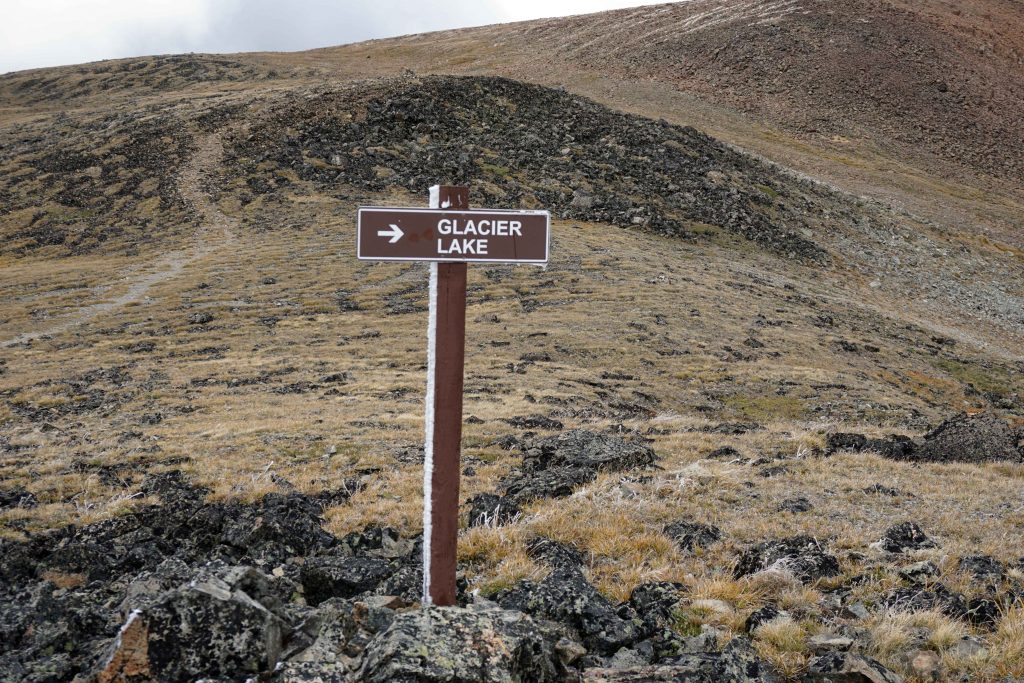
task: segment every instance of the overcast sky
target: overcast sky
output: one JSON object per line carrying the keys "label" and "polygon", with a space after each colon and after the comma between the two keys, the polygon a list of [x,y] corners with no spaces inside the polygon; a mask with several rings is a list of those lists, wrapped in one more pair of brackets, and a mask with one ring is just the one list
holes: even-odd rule
{"label": "overcast sky", "polygon": [[278,50],[299,50],[433,30],[590,12],[654,3],[659,0],[23,0],[0,0],[0,72],[143,55],[192,52],[228,52]]}

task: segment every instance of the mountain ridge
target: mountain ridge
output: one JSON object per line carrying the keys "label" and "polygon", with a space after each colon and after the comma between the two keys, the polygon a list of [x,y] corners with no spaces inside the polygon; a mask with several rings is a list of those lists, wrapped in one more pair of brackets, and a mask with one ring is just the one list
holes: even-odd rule
{"label": "mountain ridge", "polygon": [[[939,107],[942,99],[922,99],[898,117],[885,108],[836,114],[838,136],[800,128],[849,92],[769,101],[760,78],[722,68],[719,92],[673,66],[697,46],[718,43],[744,63],[768,69],[780,45],[816,45],[828,35],[799,38],[833,6],[807,0],[699,2],[414,36],[292,54],[172,55],[0,76],[0,603],[0,680],[265,679],[273,683],[319,680],[479,680],[499,670],[531,680],[624,681],[655,675],[822,683],[837,675],[998,683],[1024,675],[1024,562],[1017,547],[1024,462],[1024,213],[1019,179],[990,168],[974,131],[960,140],[980,154],[959,164],[912,137],[894,143],[887,132],[913,129],[913,107]],[[547,208],[552,212],[551,260],[542,268],[492,264],[468,267],[459,546],[460,608],[420,609],[424,376],[428,269],[424,263],[364,263],[355,258],[355,214],[360,205],[425,207],[430,184],[465,183],[472,206]],[[966,3],[956,24],[979,30],[1017,15],[993,2],[988,20]],[[910,12],[953,23],[954,5],[931,0]],[[955,128],[959,119],[946,107],[930,113]],[[828,71],[799,77],[823,89]],[[430,622],[430,657],[418,647]],[[861,21],[835,35],[862,36]],[[915,64],[893,83],[928,71]]]}

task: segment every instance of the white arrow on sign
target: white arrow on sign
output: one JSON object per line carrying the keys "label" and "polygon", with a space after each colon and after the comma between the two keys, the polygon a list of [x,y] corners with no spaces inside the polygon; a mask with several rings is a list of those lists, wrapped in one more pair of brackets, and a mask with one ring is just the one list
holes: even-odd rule
{"label": "white arrow on sign", "polygon": [[390,237],[389,243],[393,244],[400,240],[404,233],[396,224],[389,224],[390,230],[378,230],[377,235],[380,237]]}

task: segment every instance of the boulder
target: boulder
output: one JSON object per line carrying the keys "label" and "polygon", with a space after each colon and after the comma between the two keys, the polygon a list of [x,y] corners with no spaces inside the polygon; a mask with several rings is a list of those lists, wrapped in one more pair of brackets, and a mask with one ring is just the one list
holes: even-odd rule
{"label": "boulder", "polygon": [[961,558],[958,564],[958,570],[971,574],[974,578],[991,581],[997,581],[1003,578],[1006,572],[1006,568],[1004,564],[998,560],[989,556],[981,555],[969,556]]}
{"label": "boulder", "polygon": [[800,513],[812,510],[814,506],[806,496],[798,496],[783,500],[780,504],[778,509],[783,512]]}
{"label": "boulder", "polygon": [[325,557],[308,557],[301,570],[301,579],[307,601],[314,606],[331,598],[351,598],[373,591],[382,583],[394,574],[396,569],[388,559],[369,557]]}
{"label": "boulder", "polygon": [[548,683],[562,680],[564,670],[555,646],[558,640],[551,629],[543,627],[521,612],[505,610],[432,606],[428,608],[396,615],[391,625],[367,644],[361,666],[354,678],[365,683]]}
{"label": "boulder", "polygon": [[642,619],[649,633],[671,628],[674,624],[679,603],[683,596],[685,588],[683,584],[672,582],[651,582],[636,586],[631,593],[628,604],[632,611]]}
{"label": "boulder", "polygon": [[1024,454],[1019,450],[1017,436],[1006,421],[990,413],[983,413],[975,415],[961,414],[947,420],[925,435],[923,445],[915,451],[912,459],[931,462],[963,462],[974,463],[1004,461],[1017,462],[1024,461]]}
{"label": "boulder", "polygon": [[542,471],[522,473],[511,477],[502,482],[503,495],[502,502],[508,509],[513,507],[517,509],[530,501],[542,498],[558,498],[570,496],[575,489],[596,479],[597,471],[590,469],[571,467],[558,467]]}
{"label": "boulder", "polygon": [[759,659],[746,639],[736,638],[720,652],[684,654],[655,666],[644,666],[624,669],[604,668],[591,668],[583,671],[583,680],[587,683],[773,683],[781,679],[768,664]]}
{"label": "boulder", "polygon": [[512,522],[521,514],[519,507],[511,500],[493,493],[484,492],[474,496],[467,501],[470,508],[468,516],[468,523],[469,527],[482,526],[503,526]]}
{"label": "boulder", "polygon": [[926,560],[908,565],[899,569],[898,574],[901,578],[911,583],[920,584],[928,582],[931,579],[937,578],[941,573],[938,567],[932,562]]}
{"label": "boulder", "polygon": [[768,604],[751,613],[744,622],[744,632],[751,633],[760,626],[780,618],[786,618],[789,616],[787,612],[781,610],[773,604]]}
{"label": "boulder", "polygon": [[270,610],[238,587],[221,578],[209,576],[198,579],[139,610],[133,610],[124,623],[98,675],[100,683],[146,679],[169,680],[193,680],[204,678],[243,681],[262,673],[273,671],[281,655],[286,629],[284,622]]}
{"label": "boulder", "polygon": [[840,567],[836,558],[824,550],[822,545],[815,539],[809,536],[796,536],[788,538],[766,541],[747,549],[740,557],[734,572],[735,577],[739,578],[771,568],[781,568],[791,573],[806,584],[821,578],[840,575]]}
{"label": "boulder", "polygon": [[539,583],[524,579],[512,588],[501,591],[494,600],[504,608],[521,611],[536,617],[561,623],[572,629],[591,652],[609,656],[620,648],[634,643],[643,637],[641,627],[635,620],[622,617],[611,603],[594,588],[579,572],[568,569],[557,569]]}
{"label": "boulder", "polygon": [[902,683],[903,679],[872,658],[866,656],[848,652],[829,652],[811,660],[806,674],[803,679],[804,683]]}
{"label": "boulder", "polygon": [[684,551],[691,551],[697,547],[705,547],[719,541],[722,537],[722,532],[717,526],[684,520],[681,520],[667,524],[662,531],[674,541],[679,548]]}
{"label": "boulder", "polygon": [[625,471],[653,465],[656,459],[654,451],[648,445],[626,441],[617,436],[576,429],[529,444],[524,456],[523,469],[527,471],[547,470],[551,468],[566,467],[597,471]]}
{"label": "boulder", "polygon": [[881,438],[869,438],[864,435],[855,433],[833,433],[826,436],[826,453],[830,455],[838,451],[852,451],[857,452],[872,451],[890,459],[903,460],[912,458],[918,445],[910,437],[903,435],[892,435]]}
{"label": "boulder", "polygon": [[961,618],[966,616],[968,611],[968,604],[966,599],[962,594],[952,591],[941,583],[935,583],[927,589],[918,587],[910,588],[900,588],[890,591],[881,601],[883,606],[892,611],[912,612],[934,610],[939,610],[951,617]]}
{"label": "boulder", "polygon": [[936,543],[926,535],[920,527],[915,522],[905,522],[889,528],[875,545],[880,549],[892,553],[903,553],[909,550],[917,550],[937,547]]}
{"label": "boulder", "polygon": [[542,536],[538,536],[529,540],[526,545],[526,552],[533,559],[552,567],[578,571],[582,569],[586,563],[583,555],[578,549],[571,545],[559,542]]}

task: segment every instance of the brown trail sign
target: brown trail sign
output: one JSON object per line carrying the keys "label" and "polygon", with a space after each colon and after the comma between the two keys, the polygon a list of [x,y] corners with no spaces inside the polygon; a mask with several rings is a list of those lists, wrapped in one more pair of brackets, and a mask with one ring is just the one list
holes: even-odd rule
{"label": "brown trail sign", "polygon": [[483,262],[546,263],[548,259],[549,215],[546,211],[468,211],[452,202],[445,209],[435,210],[362,207],[358,212],[357,252],[359,258],[365,260],[421,260],[452,262],[478,261]]}
{"label": "brown trail sign", "polygon": [[357,256],[362,260],[431,261],[428,330],[428,370],[425,414],[423,604],[450,605],[455,604],[461,433],[462,425],[467,261],[545,264],[548,259],[550,239],[550,217],[547,211],[469,211],[467,187],[435,186],[430,189],[430,209],[360,207],[357,220]]}

